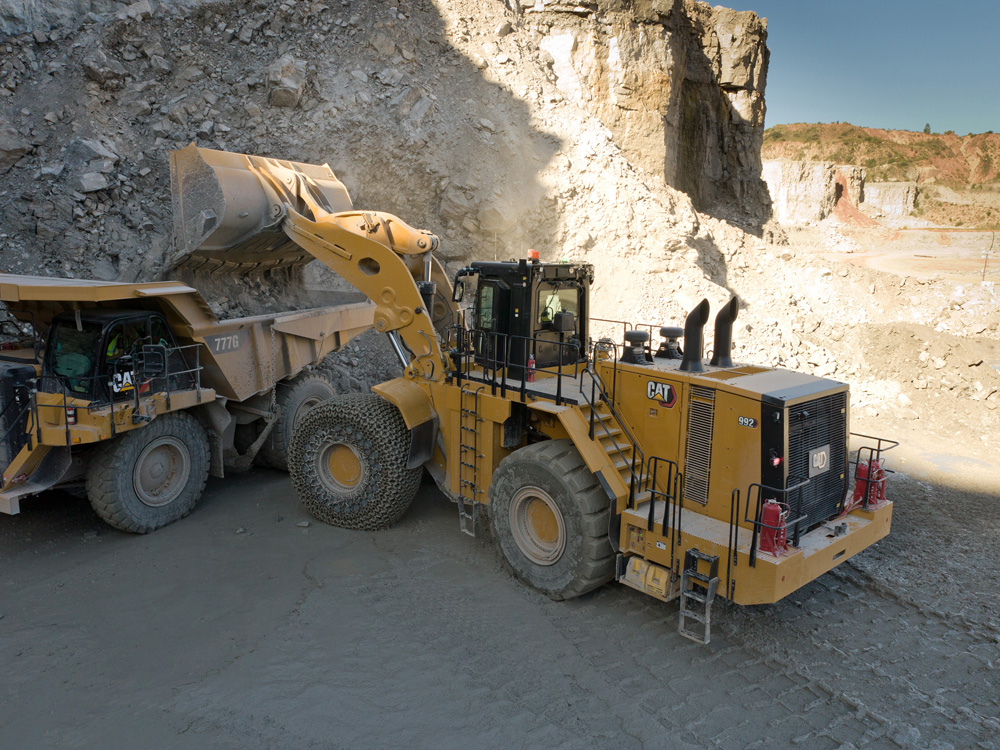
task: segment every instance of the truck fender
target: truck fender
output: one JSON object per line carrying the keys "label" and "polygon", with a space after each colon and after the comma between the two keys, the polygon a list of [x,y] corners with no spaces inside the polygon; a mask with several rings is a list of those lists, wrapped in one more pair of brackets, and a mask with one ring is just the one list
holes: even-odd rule
{"label": "truck fender", "polygon": [[439,421],[438,416],[431,402],[429,393],[416,383],[400,378],[372,386],[373,391],[397,407],[410,434],[410,446],[406,468],[410,469],[420,467],[431,458],[436,447]]}
{"label": "truck fender", "polygon": [[191,415],[195,417],[205,430],[209,439],[210,451],[210,475],[220,478],[224,478],[224,456],[226,448],[233,445],[236,425],[231,413],[225,407],[226,399],[220,398],[216,400],[190,409]]}

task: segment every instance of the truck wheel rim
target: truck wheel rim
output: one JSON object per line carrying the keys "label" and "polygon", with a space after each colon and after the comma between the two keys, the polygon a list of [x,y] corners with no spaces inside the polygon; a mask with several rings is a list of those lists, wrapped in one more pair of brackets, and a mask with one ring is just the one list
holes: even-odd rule
{"label": "truck wheel rim", "polygon": [[310,397],[302,402],[297,409],[294,415],[292,422],[294,424],[309,411],[321,402],[321,399],[316,397]]}
{"label": "truck wheel rim", "polygon": [[343,443],[333,443],[326,447],[318,456],[318,474],[329,489],[335,492],[349,492],[362,483],[366,476],[367,472],[366,464],[354,447]]}
{"label": "truck wheel rim", "polygon": [[142,503],[150,507],[162,507],[176,500],[182,493],[187,485],[191,463],[190,454],[186,445],[180,439],[168,436],[159,438],[145,447],[137,460],[133,474],[133,485],[137,496]]}
{"label": "truck wheel rim", "polygon": [[513,497],[509,514],[510,526],[514,540],[521,552],[533,563],[546,566],[556,563],[565,551],[566,539],[565,526],[561,512],[549,494],[538,487],[527,486],[520,489]]}

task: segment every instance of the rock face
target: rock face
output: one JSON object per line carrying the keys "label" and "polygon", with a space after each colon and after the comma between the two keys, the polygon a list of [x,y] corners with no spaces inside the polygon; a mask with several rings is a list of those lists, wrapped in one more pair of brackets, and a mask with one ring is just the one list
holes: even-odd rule
{"label": "rock face", "polygon": [[768,160],[763,163],[762,175],[770,194],[774,218],[783,223],[798,224],[821,220],[832,214],[836,199],[835,180],[835,165],[827,162],[804,162],[789,160]]}
{"label": "rock face", "polygon": [[857,208],[862,204],[866,197],[865,168],[852,165],[837,165],[831,162],[810,162],[782,159],[763,161],[762,176],[767,186],[772,204],[773,218],[782,223],[799,224],[822,220],[833,214],[839,203]]}
{"label": "rock face", "polygon": [[547,258],[592,262],[597,268],[593,315],[677,321],[706,294],[722,299],[729,274],[762,246],[758,238],[693,206],[731,207],[737,219],[764,213],[765,194],[757,159],[767,59],[764,24],[755,16],[683,1],[617,0],[576,4],[506,0],[358,0],[345,4],[220,0],[142,1],[72,6],[85,15],[56,28],[37,27],[35,5],[22,4],[21,33],[7,38],[8,57],[0,58],[0,116],[8,121],[0,164],[9,163],[0,202],[0,268],[16,273],[140,280],[180,277],[204,291],[221,317],[297,307],[304,278],[291,271],[231,274],[213,287],[198,271],[172,268],[169,151],[188,145],[331,165],[359,207],[388,211],[441,237],[440,259],[456,266],[469,260],[520,257],[531,247]]}
{"label": "rock face", "polygon": [[765,110],[764,97],[768,60],[766,22],[751,12],[739,12],[688,0],[665,0],[631,3],[607,1],[588,4],[589,12],[584,12],[580,4],[555,2],[536,4],[535,8],[549,29],[538,45],[551,56],[556,85],[569,100],[593,114],[611,131],[616,143],[630,161],[688,194],[697,209],[710,212],[720,208],[767,219],[767,194],[760,176],[760,154]]}
{"label": "rock face", "polygon": [[119,9],[123,4],[112,0],[53,0],[46,2],[37,2],[37,0],[0,0],[0,33],[11,34],[29,33],[37,29],[44,30],[58,27],[62,28],[74,26],[90,12],[101,13]]}
{"label": "rock face", "polygon": [[865,188],[865,204],[883,216],[895,218],[905,218],[912,214],[917,194],[917,184],[913,182],[890,182],[886,183],[868,183]]}

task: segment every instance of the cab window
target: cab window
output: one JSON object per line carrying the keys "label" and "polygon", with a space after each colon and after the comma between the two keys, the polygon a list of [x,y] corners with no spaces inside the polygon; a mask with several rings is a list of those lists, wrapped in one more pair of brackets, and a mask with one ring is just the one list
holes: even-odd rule
{"label": "cab window", "polygon": [[568,312],[579,318],[579,290],[575,287],[558,287],[547,284],[539,287],[536,306],[537,312],[536,324],[543,327],[551,324],[556,314],[560,312]]}
{"label": "cab window", "polygon": [[480,287],[478,295],[476,328],[490,330],[492,330],[494,321],[494,303],[496,287],[491,284],[485,284]]}

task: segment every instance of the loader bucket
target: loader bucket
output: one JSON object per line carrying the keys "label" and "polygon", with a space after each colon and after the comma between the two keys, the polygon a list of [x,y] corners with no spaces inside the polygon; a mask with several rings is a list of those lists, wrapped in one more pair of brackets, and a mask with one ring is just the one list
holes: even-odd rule
{"label": "loader bucket", "polygon": [[345,187],[328,167],[199,148],[193,144],[169,154],[174,222],[174,252],[170,265],[213,271],[246,272],[307,264],[313,257],[287,237],[280,227],[286,213],[284,205],[296,191],[306,190],[316,203],[331,213],[352,210],[352,203]]}

